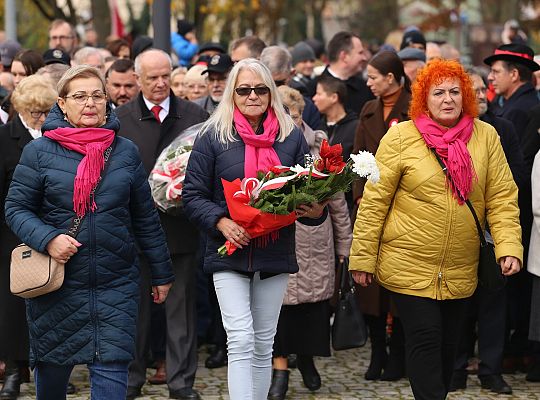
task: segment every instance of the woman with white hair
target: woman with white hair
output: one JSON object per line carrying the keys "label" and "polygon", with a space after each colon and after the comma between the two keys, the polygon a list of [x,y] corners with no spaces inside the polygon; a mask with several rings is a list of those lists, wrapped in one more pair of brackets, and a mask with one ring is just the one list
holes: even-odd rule
{"label": "woman with white hair", "polygon": [[[204,271],[212,275],[228,340],[228,382],[230,399],[266,399],[271,381],[272,361],[272,347],[280,310],[288,280],[288,274],[298,272],[295,251],[295,224],[279,229],[279,237],[264,247],[254,244],[245,228],[230,218],[223,192],[221,178],[231,181],[237,178],[255,177],[258,171],[266,172],[273,166],[302,164],[309,149],[303,135],[286,113],[269,70],[258,60],[246,59],[237,63],[230,73],[222,100],[215,111],[204,125],[192,151],[187,169],[183,197],[186,215],[207,235],[204,263]],[[325,208],[320,203],[298,207],[297,212],[303,223],[317,225],[326,219]],[[226,239],[239,248],[232,256],[220,257],[217,251]]]}

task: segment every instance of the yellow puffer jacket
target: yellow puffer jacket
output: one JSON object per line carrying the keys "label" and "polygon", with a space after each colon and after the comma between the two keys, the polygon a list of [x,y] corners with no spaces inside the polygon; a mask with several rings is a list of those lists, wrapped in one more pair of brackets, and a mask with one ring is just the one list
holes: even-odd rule
{"label": "yellow puffer jacket", "polygon": [[[472,296],[477,284],[477,267],[479,255],[479,238],[473,215],[465,204],[460,206],[446,183],[446,178],[433,152],[429,149],[412,121],[406,121],[393,126],[382,139],[376,155],[381,177],[377,184],[367,183],[354,227],[349,269],[373,273],[380,284],[394,292],[436,299],[456,299]],[[506,256],[513,256],[522,261],[521,229],[519,222],[519,211],[517,203],[518,191],[511,174],[497,133],[491,125],[475,119],[473,134],[467,146],[472,158],[477,178],[469,198],[481,222],[485,223],[486,216],[494,240],[497,259]]]}

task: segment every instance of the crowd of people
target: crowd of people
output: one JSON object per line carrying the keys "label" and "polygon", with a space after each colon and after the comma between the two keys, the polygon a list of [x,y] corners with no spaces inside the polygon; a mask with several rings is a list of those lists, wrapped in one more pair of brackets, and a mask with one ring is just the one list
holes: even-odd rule
{"label": "crowd of people", "polygon": [[[505,39],[481,65],[462,65],[459,51],[448,43],[429,42],[417,27],[406,28],[397,48],[388,43],[374,47],[352,32],[337,32],[326,44],[311,38],[288,46],[268,45],[255,35],[235,39],[227,48],[216,42],[198,43],[193,23],[181,19],[171,37],[171,54],[154,47],[152,37],[110,38],[102,48],[89,38],[83,43],[71,23],[57,19],[50,24],[48,50],[24,49],[13,39],[0,42],[0,358],[1,400],[18,399],[21,385],[33,376],[37,399],[63,399],[78,389],[68,381],[75,364],[88,365],[92,398],[121,400],[141,397],[144,384],[167,384],[170,399],[201,399],[194,387],[199,346],[208,345],[207,369],[227,367],[230,399],[286,399],[291,367],[298,367],[305,387],[314,392],[323,385],[315,357],[331,357],[330,339],[337,271],[348,267],[356,284],[357,303],[368,327],[371,355],[364,379],[390,381],[409,379],[415,399],[444,399],[451,391],[466,390],[469,374],[476,374],[483,389],[502,394],[513,393],[502,374],[525,372],[527,381],[540,382],[540,196],[540,81],[534,53],[512,23],[505,28]],[[262,246],[228,212],[222,181],[252,177],[277,165],[304,165],[306,153],[317,157],[324,140],[342,146],[344,159],[363,150],[376,154],[381,181],[358,180],[349,192],[336,195],[329,201],[298,206],[296,223],[280,229],[278,234]],[[147,179],[164,148],[190,129],[198,132],[187,167],[180,213],[169,214],[156,209]],[[61,289],[26,301],[9,293],[11,251],[21,242],[65,265],[65,278]],[[476,215],[492,241],[507,286],[494,292],[478,284],[479,236],[475,222]],[[224,258],[216,250],[227,240],[239,250]],[[75,217],[82,223],[78,237],[67,234]]]}

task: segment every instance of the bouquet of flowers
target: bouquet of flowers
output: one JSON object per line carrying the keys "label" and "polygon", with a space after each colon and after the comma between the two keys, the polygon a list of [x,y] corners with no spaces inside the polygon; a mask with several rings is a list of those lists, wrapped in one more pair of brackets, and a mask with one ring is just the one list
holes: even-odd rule
{"label": "bouquet of flowers", "polygon": [[199,131],[201,124],[197,124],[185,130],[162,151],[148,179],[155,204],[163,212],[175,215],[181,210],[182,206],[181,198],[187,165],[195,139]]}
{"label": "bouquet of flowers", "polygon": [[[375,183],[379,180],[379,171],[374,156],[370,153],[365,151],[351,155],[351,159],[347,162],[343,162],[342,151],[342,146],[338,144],[331,146],[324,140],[321,147],[319,156],[315,157],[306,154],[306,167],[298,165],[292,167],[278,166],[271,167],[267,174],[259,173],[258,178],[245,178],[241,181],[237,179],[231,183],[222,179],[225,197],[231,218],[245,229],[252,238],[263,237],[263,245],[268,242],[269,237],[274,238],[278,229],[294,223],[297,217],[294,211],[301,205],[315,202],[320,203],[328,200],[337,193],[350,190],[352,182],[359,177],[364,177]],[[228,241],[218,251],[220,255],[231,255],[237,248]]]}

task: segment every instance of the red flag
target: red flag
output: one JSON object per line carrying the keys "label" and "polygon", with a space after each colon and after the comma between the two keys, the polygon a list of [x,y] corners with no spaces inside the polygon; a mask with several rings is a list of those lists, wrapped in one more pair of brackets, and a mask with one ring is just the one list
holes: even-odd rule
{"label": "red flag", "polygon": [[119,14],[118,7],[116,0],[109,0],[109,4],[111,16],[111,34],[120,38],[123,38],[125,34],[123,22]]}

